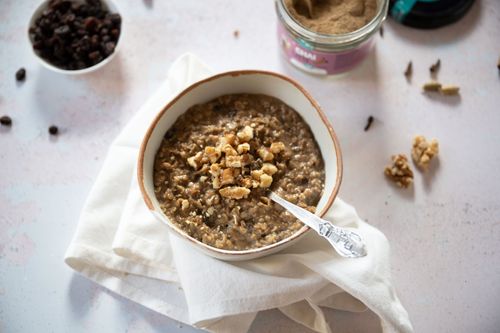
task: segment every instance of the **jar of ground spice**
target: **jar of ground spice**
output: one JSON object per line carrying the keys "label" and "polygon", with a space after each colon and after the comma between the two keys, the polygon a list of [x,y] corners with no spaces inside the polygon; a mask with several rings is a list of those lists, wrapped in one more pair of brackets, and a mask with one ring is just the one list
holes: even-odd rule
{"label": "jar of ground spice", "polygon": [[380,28],[387,14],[389,0],[275,0],[278,19],[278,36],[282,50],[286,58],[294,65],[310,73],[326,75],[332,75],[345,72],[355,67],[365,59],[374,45],[374,35]]}

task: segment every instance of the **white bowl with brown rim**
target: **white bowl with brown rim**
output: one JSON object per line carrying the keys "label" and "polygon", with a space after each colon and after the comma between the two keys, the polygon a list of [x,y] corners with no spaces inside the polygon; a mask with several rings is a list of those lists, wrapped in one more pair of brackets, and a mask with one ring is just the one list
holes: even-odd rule
{"label": "white bowl with brown rim", "polygon": [[138,163],[138,182],[146,205],[156,218],[170,228],[171,232],[207,255],[223,260],[236,261],[253,259],[277,252],[293,244],[310,231],[310,227],[304,226],[292,235],[280,241],[263,247],[239,251],[219,249],[208,245],[190,236],[170,220],[162,211],[155,195],[153,178],[155,157],[164,136],[168,129],[172,126],[179,116],[195,105],[207,102],[222,95],[239,93],[262,94],[278,98],[298,112],[311,129],[321,151],[325,167],[325,181],[323,193],[317,205],[317,214],[323,216],[330,208],[338,192],[342,176],[342,161],[339,143],[332,127],[319,105],[304,88],[290,78],[272,72],[252,70],[244,70],[218,74],[198,82],[188,87],[181,92],[159,112],[148,129],[141,145]]}

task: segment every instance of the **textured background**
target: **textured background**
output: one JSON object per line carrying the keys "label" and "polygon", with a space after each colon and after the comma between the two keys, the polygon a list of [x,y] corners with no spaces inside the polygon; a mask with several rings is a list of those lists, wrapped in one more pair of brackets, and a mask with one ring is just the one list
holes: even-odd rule
{"label": "textured background", "polygon": [[[463,20],[449,27],[429,32],[405,28],[390,21],[385,24],[385,38],[378,37],[376,49],[361,66],[347,75],[336,78],[317,78],[297,71],[281,59],[275,34],[276,18],[272,0],[240,1],[151,0],[119,1],[125,27],[121,48],[114,61],[95,73],[80,77],[70,77],[54,74],[42,68],[31,53],[26,34],[28,19],[39,1],[0,0],[0,115],[7,114],[13,118],[12,129],[0,128],[0,332],[192,332],[196,331],[112,294],[73,273],[63,263],[63,255],[76,227],[79,212],[102,163],[108,146],[127,121],[161,82],[173,60],[186,51],[194,52],[217,71],[244,68],[268,69],[284,73],[300,81],[321,104],[333,124],[342,145],[345,172],[340,196],[357,208],[360,215],[382,230],[391,241],[393,278],[401,299],[409,312],[417,332],[498,332],[500,299],[500,178],[497,174],[500,164],[500,78],[496,65],[500,52],[500,2],[496,0],[478,1]],[[414,188],[401,191],[387,182],[381,173],[391,154],[409,151],[412,137],[419,133],[440,139],[441,149],[439,160],[426,176],[416,171]],[[378,320],[373,313],[354,314],[328,311],[328,318],[335,332],[378,332]],[[440,81],[461,85],[461,97],[429,97],[420,93],[420,85],[428,79],[428,68],[437,58],[441,59]],[[304,332],[304,328],[295,324],[275,310],[259,314],[251,332]],[[27,69],[27,81],[17,85],[13,75],[21,65]],[[402,74],[410,58],[414,65],[413,80],[409,85]],[[53,123],[63,130],[59,137],[50,139],[47,129]],[[369,114],[376,118],[370,132],[362,131]],[[241,31],[238,40],[233,37],[234,29]]]}

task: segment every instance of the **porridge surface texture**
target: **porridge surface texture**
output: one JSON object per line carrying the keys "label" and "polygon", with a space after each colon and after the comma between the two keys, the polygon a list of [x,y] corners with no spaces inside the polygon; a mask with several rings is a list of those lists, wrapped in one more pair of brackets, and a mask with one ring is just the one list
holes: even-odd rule
{"label": "porridge surface texture", "polygon": [[325,175],[321,153],[309,127],[297,112],[278,99],[266,95],[235,94],[222,96],[206,103],[193,106],[177,119],[173,126],[167,131],[155,158],[154,173],[155,193],[163,211],[171,221],[191,236],[211,246],[231,250],[242,250],[261,247],[280,241],[298,231],[303,224],[267,197],[269,191],[274,191],[285,199],[314,212],[323,191]]}

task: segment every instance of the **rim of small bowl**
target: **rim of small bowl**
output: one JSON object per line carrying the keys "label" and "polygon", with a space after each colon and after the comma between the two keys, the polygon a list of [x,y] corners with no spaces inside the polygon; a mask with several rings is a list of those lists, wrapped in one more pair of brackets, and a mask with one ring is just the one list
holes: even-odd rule
{"label": "rim of small bowl", "polygon": [[[118,51],[121,44],[120,42],[123,38],[123,18],[116,3],[111,0],[100,0],[111,13],[119,13],[121,18],[120,33],[115,48],[112,54],[107,57],[100,62],[92,66],[77,70],[69,70],[60,68],[52,64],[40,56],[33,48],[33,42],[29,30],[34,24],[35,20],[39,17],[43,10],[47,7],[50,0],[43,0],[36,8],[30,18],[28,25],[27,34],[31,52],[35,55],[41,65],[50,70],[57,73],[69,75],[78,75],[90,73],[95,71],[109,63],[114,58]],[[84,2],[78,0],[74,2]]]}
{"label": "rim of small bowl", "polygon": [[290,236],[278,242],[261,247],[239,251],[237,250],[228,250],[216,248],[195,239],[165,217],[163,212],[158,212],[155,208],[150,197],[147,192],[144,182],[144,167],[145,151],[152,134],[159,122],[177,101],[197,87],[206,83],[228,76],[235,77],[243,75],[264,75],[271,76],[286,81],[294,86],[298,91],[304,95],[318,113],[322,122],[327,129],[335,147],[337,170],[335,185],[329,195],[328,200],[319,214],[320,217],[325,215],[332,205],[338,193],[341,184],[343,172],[342,159],[342,155],[337,137],[326,115],[318,104],[314,99],[298,82],[286,76],[274,72],[262,70],[237,70],[217,74],[196,82],[192,84],[180,92],[169,102],[164,107],[155,117],[148,128],[141,144],[138,160],[137,174],[139,187],[144,201],[150,211],[160,214],[163,220],[182,237],[191,242],[201,246],[206,249],[217,254],[240,256],[254,254],[260,252],[266,252],[302,236],[307,232],[310,231],[310,227],[306,225]]}

